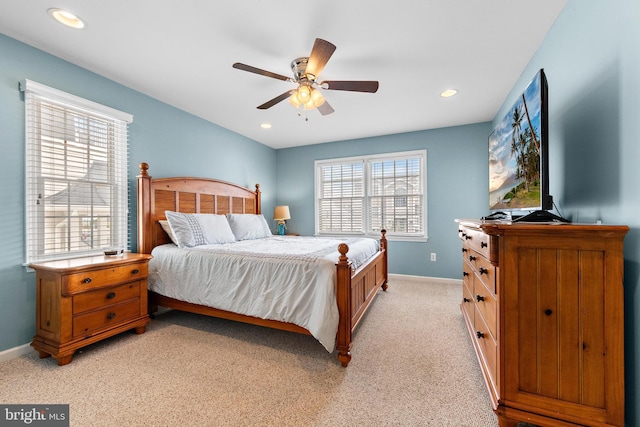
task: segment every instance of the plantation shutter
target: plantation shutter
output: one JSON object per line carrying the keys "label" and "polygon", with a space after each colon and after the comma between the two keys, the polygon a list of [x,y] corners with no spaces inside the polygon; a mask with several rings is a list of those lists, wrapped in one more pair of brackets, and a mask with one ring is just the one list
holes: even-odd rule
{"label": "plantation shutter", "polygon": [[20,84],[25,94],[26,143],[26,263],[102,253],[106,248],[128,248],[128,182],[127,178],[128,124],[133,120],[130,115],[28,80]]}

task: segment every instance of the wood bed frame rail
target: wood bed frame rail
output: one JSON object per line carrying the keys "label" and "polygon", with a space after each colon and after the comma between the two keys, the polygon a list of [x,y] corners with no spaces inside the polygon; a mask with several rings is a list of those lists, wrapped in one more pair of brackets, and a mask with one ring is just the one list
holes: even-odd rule
{"label": "wood bed frame rail", "polygon": [[[154,179],[148,174],[149,164],[140,163],[140,173],[137,177],[137,200],[138,252],[149,254],[155,246],[170,242],[169,238],[158,222],[165,219],[165,210],[187,213],[208,213],[217,214],[238,213],[261,214],[261,191],[258,183],[253,190],[231,183],[215,179],[188,177],[160,178]],[[336,343],[339,361],[345,367],[350,363],[353,332],[380,289],[387,290],[388,266],[386,231],[382,229],[379,252],[358,269],[354,269],[346,255],[349,249],[347,244],[343,243],[338,246],[339,260],[336,264],[336,295],[339,314],[339,321]],[[149,296],[150,313],[156,311],[159,306],[299,333],[310,334],[308,330],[295,324],[253,317],[177,300],[160,295],[150,291]]]}

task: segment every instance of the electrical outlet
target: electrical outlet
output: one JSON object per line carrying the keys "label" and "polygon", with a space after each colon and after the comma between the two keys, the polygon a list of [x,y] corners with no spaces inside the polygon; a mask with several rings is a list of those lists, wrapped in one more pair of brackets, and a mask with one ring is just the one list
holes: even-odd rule
{"label": "electrical outlet", "polygon": [[430,258],[431,261],[435,262],[436,260],[436,253],[431,253]]}

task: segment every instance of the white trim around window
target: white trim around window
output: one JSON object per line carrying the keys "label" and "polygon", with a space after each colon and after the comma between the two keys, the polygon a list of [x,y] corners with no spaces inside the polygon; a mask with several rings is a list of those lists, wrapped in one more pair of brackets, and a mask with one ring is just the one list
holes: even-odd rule
{"label": "white trim around window", "polygon": [[321,236],[356,236],[379,237],[381,228],[387,230],[387,236],[390,240],[427,241],[426,149],[411,151],[352,157],[321,160],[315,161],[315,234]]}
{"label": "white trim around window", "polygon": [[133,120],[131,115],[26,79],[19,85],[25,96],[26,142],[26,196],[25,264],[42,261],[70,258],[101,253],[106,249],[128,249],[128,124]]}

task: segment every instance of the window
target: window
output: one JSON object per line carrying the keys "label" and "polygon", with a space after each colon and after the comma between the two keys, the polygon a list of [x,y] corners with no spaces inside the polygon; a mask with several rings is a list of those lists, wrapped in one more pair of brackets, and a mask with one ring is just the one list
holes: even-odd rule
{"label": "window", "polygon": [[105,248],[126,248],[128,236],[127,124],[133,120],[130,115],[28,80],[20,84],[25,94],[26,140],[26,263],[102,253]]}
{"label": "window", "polygon": [[315,161],[316,201],[316,234],[323,235],[346,234],[379,235],[381,229],[386,229],[388,237],[411,240],[426,239],[426,150],[317,161]]}

